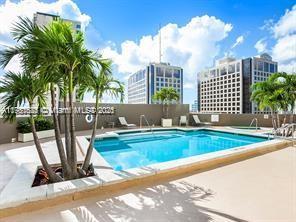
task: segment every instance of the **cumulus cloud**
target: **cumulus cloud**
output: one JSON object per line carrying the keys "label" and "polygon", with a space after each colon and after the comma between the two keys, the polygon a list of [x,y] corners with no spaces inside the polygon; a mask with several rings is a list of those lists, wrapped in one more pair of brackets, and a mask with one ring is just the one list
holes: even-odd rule
{"label": "cumulus cloud", "polygon": [[289,72],[296,73],[296,17],[296,5],[294,5],[291,10],[286,10],[285,14],[284,14],[274,26],[273,28],[273,32],[276,42],[272,49],[272,55],[275,60],[279,62],[279,70]]}
{"label": "cumulus cloud", "polygon": [[242,35],[240,36],[236,39],[236,42],[232,45],[231,49],[235,48],[236,47],[244,42],[244,36]]}
{"label": "cumulus cloud", "polygon": [[[35,0],[22,0],[18,2],[7,0],[0,6],[0,45],[13,45],[15,44],[10,34],[11,29],[14,23],[18,21],[18,16],[33,18],[33,14],[37,12],[41,12],[59,15],[63,18],[68,19],[79,21],[82,23],[82,27],[83,29],[88,25],[91,20],[90,16],[82,13],[78,7],[73,1],[69,0],[60,0],[50,3],[46,3]],[[13,71],[16,71],[16,67],[19,67],[19,63],[16,59],[10,63],[6,70],[10,70],[10,68],[13,68]]]}
{"label": "cumulus cloud", "polygon": [[296,29],[296,5],[294,5],[291,10],[286,10],[286,12],[285,13],[275,25],[273,28],[273,31],[276,38],[283,37],[287,35],[295,33]]}
{"label": "cumulus cloud", "polygon": [[265,38],[263,38],[256,42],[255,46],[254,46],[258,53],[261,53],[266,52],[267,48],[267,44],[265,40]]}
{"label": "cumulus cloud", "polygon": [[[232,25],[224,22],[216,18],[206,15],[199,17],[199,16],[192,18],[190,22],[181,27],[176,24],[170,23],[161,28],[162,52],[162,61],[171,63],[173,65],[181,66],[184,70],[184,77],[185,81],[190,82],[195,81],[197,72],[204,68],[206,66],[212,65],[212,61],[219,52],[219,42],[228,36],[228,34],[232,29]],[[135,41],[126,41],[122,43],[119,50],[114,47],[110,46],[107,47],[102,50],[102,54],[106,57],[112,58],[114,62],[118,67],[118,72],[129,74],[134,72],[146,66],[150,62],[159,62],[159,34],[143,36],[137,44]]]}

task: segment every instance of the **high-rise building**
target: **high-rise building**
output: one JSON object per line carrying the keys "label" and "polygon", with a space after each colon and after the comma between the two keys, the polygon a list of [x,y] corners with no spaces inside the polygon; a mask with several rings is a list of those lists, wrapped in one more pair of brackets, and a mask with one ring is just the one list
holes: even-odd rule
{"label": "high-rise building", "polygon": [[128,103],[137,104],[150,104],[159,103],[159,101],[154,101],[153,96],[156,92],[166,87],[171,87],[175,89],[179,93],[180,97],[178,103],[183,104],[183,70],[181,67],[173,66],[168,63],[150,63],[146,68],[135,73],[131,75],[128,79]]}
{"label": "high-rise building", "polygon": [[[61,20],[71,25],[73,30],[73,32],[77,33],[81,31],[81,22],[62,18],[60,16],[46,13],[38,12],[36,12],[33,17],[33,23],[41,27],[42,26],[46,26],[50,24],[50,23],[54,21]],[[59,89],[56,85],[55,90],[55,95],[56,103],[57,105],[60,100],[60,94]],[[50,92],[45,96],[47,97],[46,100],[47,105],[51,104],[51,97]],[[74,90],[74,93],[73,98],[74,96],[74,101],[79,101],[79,99],[76,94],[76,90]]]}
{"label": "high-rise building", "polygon": [[260,111],[255,103],[250,101],[251,93],[250,87],[254,82],[264,81],[273,73],[277,72],[277,62],[272,61],[272,57],[265,53],[257,57],[252,57],[244,59],[225,58],[221,60],[219,60],[215,67],[206,70],[198,74],[198,84],[197,91],[199,112],[204,113],[238,113],[236,114],[245,113],[269,113],[269,110]]}

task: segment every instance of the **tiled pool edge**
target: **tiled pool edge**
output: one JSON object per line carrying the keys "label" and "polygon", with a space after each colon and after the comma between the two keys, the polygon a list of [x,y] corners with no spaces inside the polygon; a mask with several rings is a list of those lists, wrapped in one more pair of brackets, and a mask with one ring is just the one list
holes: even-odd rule
{"label": "tiled pool edge", "polygon": [[[104,194],[137,185],[155,181],[161,178],[166,178],[180,175],[187,172],[212,168],[216,166],[218,167],[225,164],[260,155],[273,151],[287,147],[289,145],[289,141],[279,140],[274,140],[272,141],[267,141],[260,144],[252,144],[244,147],[234,148],[226,152],[217,152],[216,155],[211,154],[198,156],[176,160],[172,166],[171,161],[153,165],[146,167],[132,169],[120,172],[113,171],[109,164],[100,159],[100,155],[96,152],[94,152],[94,164],[96,172],[98,176],[90,178],[85,178],[48,185],[42,186],[36,189],[42,189],[41,195],[36,195],[30,198],[26,197],[21,200],[8,203],[0,203],[0,218],[23,212],[25,212],[39,209],[70,201],[92,196],[98,194]],[[86,148],[88,143],[85,137],[78,137],[78,142],[82,149]],[[35,193],[31,189],[29,193]],[[32,167],[36,169],[36,166],[32,165]]]}

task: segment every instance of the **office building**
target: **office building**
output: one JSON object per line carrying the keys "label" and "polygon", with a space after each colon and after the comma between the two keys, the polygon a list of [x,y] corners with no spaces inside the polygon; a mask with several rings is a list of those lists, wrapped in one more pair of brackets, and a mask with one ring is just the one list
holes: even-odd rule
{"label": "office building", "polygon": [[135,73],[131,75],[128,79],[128,103],[135,104],[152,104],[159,103],[159,101],[154,101],[153,97],[155,93],[163,88],[167,87],[171,87],[175,89],[179,93],[180,97],[178,103],[183,104],[183,69],[179,67],[170,65],[169,63],[150,63],[146,68]]}
{"label": "office building", "polygon": [[272,57],[265,53],[257,57],[252,57],[244,59],[226,58],[219,60],[215,67],[206,70],[198,74],[198,84],[197,91],[199,112],[204,113],[234,113],[238,114],[245,113],[269,113],[269,110],[260,111],[255,103],[250,101],[251,94],[251,90],[250,88],[253,83],[266,80],[271,74],[277,72],[277,62],[272,61]]}

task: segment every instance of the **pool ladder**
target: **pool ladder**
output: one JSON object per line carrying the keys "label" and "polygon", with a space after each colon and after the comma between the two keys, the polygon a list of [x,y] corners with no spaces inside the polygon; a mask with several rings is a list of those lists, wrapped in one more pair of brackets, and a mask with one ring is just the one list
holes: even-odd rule
{"label": "pool ladder", "polygon": [[147,119],[145,116],[146,115],[140,115],[140,128],[142,128],[143,124],[143,119],[144,119],[152,134],[154,134],[154,132]]}
{"label": "pool ladder", "polygon": [[253,118],[249,126],[250,128],[252,126],[255,121],[255,127],[257,128],[255,128],[257,132],[258,126],[258,119],[257,118]]}

